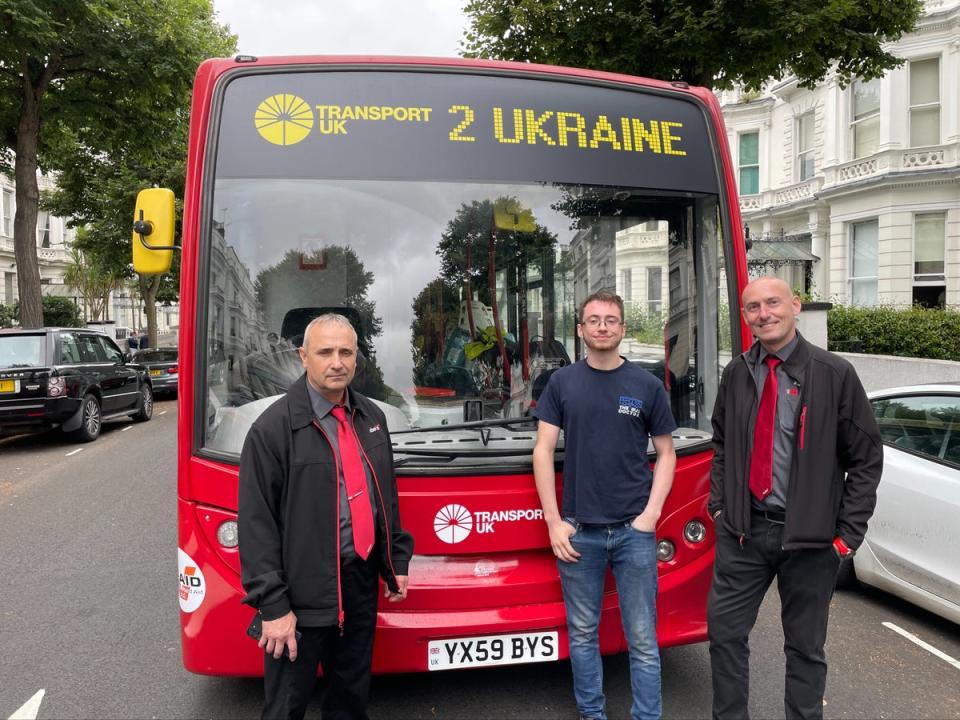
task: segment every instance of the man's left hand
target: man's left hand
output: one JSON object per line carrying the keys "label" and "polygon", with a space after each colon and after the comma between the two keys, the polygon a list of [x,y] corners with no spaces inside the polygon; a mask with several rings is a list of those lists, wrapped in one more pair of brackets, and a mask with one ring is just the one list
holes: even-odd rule
{"label": "man's left hand", "polygon": [[656,529],[656,525],[659,519],[659,514],[654,514],[645,509],[644,511],[634,519],[631,524],[634,529],[643,532],[654,532]]}
{"label": "man's left hand", "polygon": [[384,597],[388,599],[391,602],[398,602],[403,600],[407,597],[408,576],[403,576],[397,575],[396,579],[398,587],[398,592],[395,593],[391,591],[388,585],[385,585]]}

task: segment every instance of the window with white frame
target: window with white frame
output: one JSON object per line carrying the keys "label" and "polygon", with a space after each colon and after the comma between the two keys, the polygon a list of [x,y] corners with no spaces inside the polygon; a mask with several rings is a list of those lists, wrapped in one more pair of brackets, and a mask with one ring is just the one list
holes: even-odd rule
{"label": "window with white frame", "polygon": [[662,266],[647,266],[647,299],[648,313],[651,315],[659,315],[662,311]]}
{"label": "window with white frame", "polygon": [[740,134],[738,159],[739,165],[739,191],[741,195],[759,194],[759,132],[749,132]]}
{"label": "window with white frame", "polygon": [[626,303],[632,303],[632,271],[629,267],[625,269],[621,269],[620,274],[621,299]]}
{"label": "window with white frame", "polygon": [[917,214],[914,219],[914,281],[943,281],[945,269],[945,214],[941,213]]}
{"label": "window with white frame", "polygon": [[8,189],[2,189],[2,199],[0,199],[0,214],[2,214],[2,234],[8,237],[13,237],[13,227],[15,208],[13,191]]}
{"label": "window with white frame", "polygon": [[50,217],[49,212],[40,210],[37,216],[37,232],[38,246],[41,248],[50,248]]}
{"label": "window with white frame", "polygon": [[940,101],[939,58],[910,62],[910,143],[912,147],[940,144]]}
{"label": "window with white frame", "polygon": [[798,179],[802,181],[812,178],[815,172],[814,151],[814,127],[815,117],[814,112],[809,112],[797,118],[796,137]]}
{"label": "window with white frame", "polygon": [[877,219],[865,222],[855,223],[851,226],[850,241],[851,245],[850,260],[850,297],[853,305],[868,306],[877,305],[878,250],[879,227]]}
{"label": "window with white frame", "polygon": [[854,159],[868,156],[877,152],[879,145],[880,103],[880,79],[865,81],[858,79],[853,82],[851,90],[852,107],[851,113],[852,146]]}

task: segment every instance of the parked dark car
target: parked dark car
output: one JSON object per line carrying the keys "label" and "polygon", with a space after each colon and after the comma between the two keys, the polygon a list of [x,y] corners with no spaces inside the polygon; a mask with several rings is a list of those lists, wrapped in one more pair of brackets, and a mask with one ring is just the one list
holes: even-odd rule
{"label": "parked dark car", "polygon": [[145,367],[149,374],[153,390],[156,395],[165,392],[176,393],[178,388],[178,350],[174,348],[164,348],[160,349],[146,349],[134,354],[134,362]]}
{"label": "parked dark car", "polygon": [[138,363],[128,360],[112,339],[101,333],[81,328],[0,329],[0,432],[59,428],[78,441],[91,441],[98,438],[104,420],[130,416],[136,421],[150,421],[153,410],[153,388],[147,369]]}

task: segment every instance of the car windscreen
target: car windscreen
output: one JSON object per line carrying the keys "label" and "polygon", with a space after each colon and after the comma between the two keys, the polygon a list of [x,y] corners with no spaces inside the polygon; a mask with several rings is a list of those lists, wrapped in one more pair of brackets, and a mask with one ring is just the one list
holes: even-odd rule
{"label": "car windscreen", "polygon": [[35,367],[44,365],[44,351],[46,336],[41,334],[30,334],[28,335],[6,335],[0,336],[0,368]]}

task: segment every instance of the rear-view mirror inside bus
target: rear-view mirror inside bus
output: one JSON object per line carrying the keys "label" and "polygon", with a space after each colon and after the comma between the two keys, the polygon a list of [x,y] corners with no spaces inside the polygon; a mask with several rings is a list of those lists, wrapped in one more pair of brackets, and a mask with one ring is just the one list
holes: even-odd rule
{"label": "rear-view mirror inside bus", "polygon": [[134,230],[132,236],[132,253],[134,269],[140,274],[154,274],[168,272],[172,262],[174,242],[175,210],[174,194],[171,190],[163,188],[152,188],[139,191],[134,216]]}

